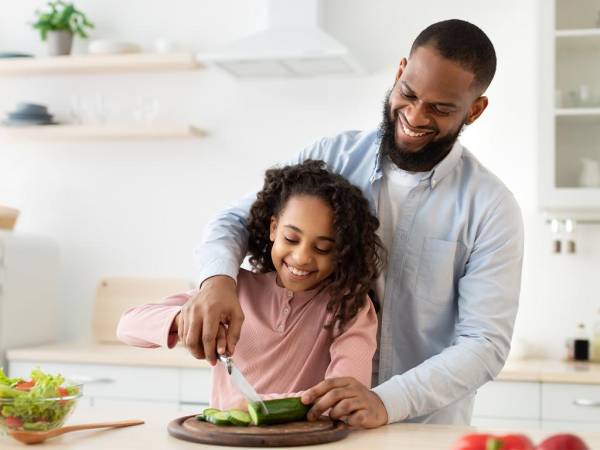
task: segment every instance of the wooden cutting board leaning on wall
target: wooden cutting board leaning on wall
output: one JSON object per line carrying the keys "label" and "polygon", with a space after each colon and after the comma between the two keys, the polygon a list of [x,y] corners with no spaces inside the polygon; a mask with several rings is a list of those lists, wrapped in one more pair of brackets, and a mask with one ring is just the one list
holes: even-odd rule
{"label": "wooden cutting board leaning on wall", "polygon": [[189,291],[194,287],[191,281],[182,279],[172,278],[116,277],[108,277],[100,280],[97,287],[92,320],[92,336],[98,343],[120,343],[116,336],[117,325],[123,312],[132,307],[147,303],[159,302],[167,296]]}

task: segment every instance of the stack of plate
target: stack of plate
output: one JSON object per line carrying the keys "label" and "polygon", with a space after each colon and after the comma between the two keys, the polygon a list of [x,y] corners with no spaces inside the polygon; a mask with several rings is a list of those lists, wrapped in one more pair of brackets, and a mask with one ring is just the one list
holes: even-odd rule
{"label": "stack of plate", "polygon": [[14,111],[8,113],[6,118],[3,122],[4,125],[15,126],[20,126],[43,125],[54,124],[53,117],[52,115],[48,113],[47,107],[43,105],[30,103],[19,103]]}

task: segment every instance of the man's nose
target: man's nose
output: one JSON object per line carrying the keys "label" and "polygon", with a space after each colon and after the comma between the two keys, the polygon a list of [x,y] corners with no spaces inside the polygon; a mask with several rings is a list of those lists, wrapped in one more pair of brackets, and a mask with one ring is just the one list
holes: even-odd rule
{"label": "man's nose", "polygon": [[427,113],[423,104],[419,103],[415,103],[409,105],[402,111],[408,123],[411,127],[427,127],[430,122]]}

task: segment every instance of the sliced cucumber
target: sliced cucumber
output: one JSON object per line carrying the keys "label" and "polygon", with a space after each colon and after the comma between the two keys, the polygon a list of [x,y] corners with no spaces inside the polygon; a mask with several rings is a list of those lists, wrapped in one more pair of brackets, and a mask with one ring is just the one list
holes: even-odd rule
{"label": "sliced cucumber", "polygon": [[212,423],[212,424],[221,426],[226,425],[230,425],[231,423],[229,419],[230,416],[228,411],[219,411],[206,416],[206,421]]}
{"label": "sliced cucumber", "polygon": [[229,420],[233,425],[242,426],[246,426],[250,425],[251,421],[250,415],[246,412],[241,410],[237,410],[229,410]]}
{"label": "sliced cucumber", "polygon": [[205,408],[202,412],[201,414],[206,418],[206,417],[216,413],[221,412],[219,409],[215,408]]}
{"label": "sliced cucumber", "polygon": [[268,400],[264,402],[267,409],[267,413],[264,412],[259,404],[255,403],[249,403],[248,408],[248,412],[250,416],[252,424],[259,425],[283,423],[295,421],[304,421],[311,405],[304,405],[299,397],[288,398],[272,400]]}

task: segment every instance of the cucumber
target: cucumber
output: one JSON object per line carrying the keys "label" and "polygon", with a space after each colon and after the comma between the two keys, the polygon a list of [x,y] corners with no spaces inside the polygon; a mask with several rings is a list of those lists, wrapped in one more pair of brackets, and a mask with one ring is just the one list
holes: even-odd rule
{"label": "cucumber", "polygon": [[248,410],[253,425],[264,425],[306,420],[306,416],[312,405],[304,405],[301,401],[300,397],[287,398],[263,401],[269,413],[264,412],[259,404],[255,403],[249,403]]}
{"label": "cucumber", "polygon": [[209,422],[215,425],[220,425],[218,426],[226,425],[230,425],[231,423],[229,419],[229,413],[226,411],[219,411],[206,416],[205,417],[207,422]]}
{"label": "cucumber", "polygon": [[229,420],[233,425],[242,426],[246,426],[250,425],[251,421],[250,415],[245,411],[233,409],[228,411],[229,415]]}
{"label": "cucumber", "polygon": [[207,417],[217,412],[220,412],[220,410],[215,408],[205,408],[201,413],[195,416],[195,418],[199,421],[207,421]]}

